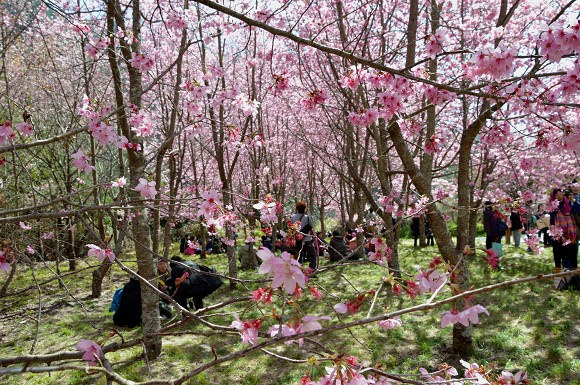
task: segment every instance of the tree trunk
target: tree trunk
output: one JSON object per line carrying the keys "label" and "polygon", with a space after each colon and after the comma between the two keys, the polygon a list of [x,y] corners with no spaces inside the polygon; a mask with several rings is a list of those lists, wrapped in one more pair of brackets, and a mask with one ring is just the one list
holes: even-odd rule
{"label": "tree trunk", "polygon": [[[139,143],[141,150],[128,149],[129,168],[130,204],[136,206],[131,212],[134,216],[132,222],[132,234],[135,245],[138,269],[138,274],[144,279],[154,282],[157,274],[156,267],[156,259],[151,250],[151,240],[147,210],[139,208],[142,204],[140,194],[133,189],[139,184],[139,179],[146,177],[145,171],[146,161],[143,150],[143,137],[138,137],[130,129],[126,112],[120,70],[114,48],[116,44],[115,39],[115,21],[121,30],[126,30],[124,15],[118,0],[107,0],[107,27],[111,42],[108,52],[108,58],[112,73],[117,107],[122,109],[117,114],[119,127],[131,143]],[[148,358],[153,359],[159,356],[162,342],[161,337],[155,335],[160,327],[158,302],[159,298],[158,294],[145,285],[141,285],[142,319],[142,330],[144,337],[145,353]],[[123,38],[119,38],[121,53],[126,61],[131,60],[131,54],[140,52],[140,29],[141,23],[140,0],[132,0],[132,26],[133,38],[130,46]],[[140,72],[131,66],[127,67],[129,82],[129,102],[141,109],[142,85],[142,76]]]}
{"label": "tree trunk", "polygon": [[101,264],[98,269],[94,270],[92,274],[92,278],[91,289],[92,289],[91,298],[99,298],[102,293],[102,282],[106,274],[109,270],[112,264],[107,258]]}
{"label": "tree trunk", "polygon": [[425,215],[421,215],[419,218],[419,243],[420,247],[426,247],[427,245],[425,231],[426,233],[426,219]]}

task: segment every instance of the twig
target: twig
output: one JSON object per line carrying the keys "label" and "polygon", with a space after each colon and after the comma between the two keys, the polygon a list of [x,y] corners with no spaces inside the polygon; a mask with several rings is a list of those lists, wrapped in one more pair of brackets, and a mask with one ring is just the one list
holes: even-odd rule
{"label": "twig", "polygon": [[305,363],[309,361],[307,360],[303,360],[293,359],[283,356],[277,354],[272,352],[265,349],[261,349],[263,352],[274,357],[288,362],[297,363]]}
{"label": "twig", "polygon": [[143,348],[143,354],[146,365],[148,372],[149,378],[150,380],[154,377],[153,376],[149,360],[148,355],[147,349],[145,344],[142,340],[141,344]]}
{"label": "twig", "polygon": [[382,289],[384,285],[384,281],[382,279],[379,287],[376,291],[372,302],[368,312],[367,314],[367,318],[371,316],[373,310],[379,294]]}

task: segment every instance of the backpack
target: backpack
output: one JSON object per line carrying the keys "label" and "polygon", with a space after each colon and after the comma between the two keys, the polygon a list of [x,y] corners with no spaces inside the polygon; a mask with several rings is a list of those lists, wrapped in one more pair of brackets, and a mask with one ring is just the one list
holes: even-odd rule
{"label": "backpack", "polygon": [[313,227],[312,227],[310,218],[307,214],[306,216],[308,220],[306,224],[300,230],[300,232],[304,234],[308,234],[312,231]]}
{"label": "backpack", "polygon": [[[209,291],[208,295],[212,293],[220,287],[223,283],[222,279],[220,277],[213,275],[205,274],[204,273],[203,278],[205,280],[209,287]],[[206,272],[210,273],[217,274],[217,270],[215,268],[211,268],[203,265],[199,265],[199,270],[203,272]]]}
{"label": "backpack", "polygon": [[[570,289],[573,290],[580,291],[580,275],[576,274],[572,276],[568,276],[557,278],[555,281],[555,287],[557,290],[561,290],[561,291]],[[569,269],[564,269],[565,272]]]}
{"label": "backpack", "polygon": [[116,290],[113,296],[111,304],[109,310],[110,312],[114,312],[118,309],[120,304],[121,298],[123,292],[123,288],[120,288]]}
{"label": "backpack", "polygon": [[496,223],[498,234],[502,236],[505,235],[506,231],[507,231],[508,227],[506,223],[503,219],[499,218],[498,218],[496,222]]}

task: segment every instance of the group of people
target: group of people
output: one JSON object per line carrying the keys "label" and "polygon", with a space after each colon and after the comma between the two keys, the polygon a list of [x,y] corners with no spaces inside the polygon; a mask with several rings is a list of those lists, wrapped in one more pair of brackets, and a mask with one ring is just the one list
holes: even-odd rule
{"label": "group of people", "polygon": [[414,239],[414,247],[417,247],[417,242],[420,238],[420,223],[422,218],[424,221],[424,234],[426,241],[426,246],[434,246],[434,238],[432,230],[428,221],[423,214],[422,216],[414,216],[411,221],[410,230],[411,228],[411,233]]}
{"label": "group of people", "polygon": [[[278,232],[274,245],[271,237],[266,235],[262,236],[262,246],[275,251],[279,250],[288,252],[294,255],[299,262],[306,265],[314,271],[317,267],[321,257],[326,256],[333,262],[344,260],[347,256],[349,260],[358,259],[364,254],[372,250],[371,240],[375,231],[373,226],[374,220],[367,219],[371,224],[366,226],[364,246],[359,249],[356,230],[349,229],[337,229],[327,235],[313,230],[314,224],[312,217],[306,211],[306,204],[301,201],[296,204],[296,212],[288,219],[292,223],[298,223],[296,236],[291,241]],[[254,244],[246,242],[245,244],[238,247],[238,259],[242,270],[249,270],[256,269],[260,262],[256,255],[258,250]]]}
{"label": "group of people", "polygon": [[[201,240],[194,235],[190,235],[189,237],[185,236],[180,239],[180,253],[188,255],[200,255],[202,252],[202,244]],[[218,254],[222,252],[222,245],[221,241],[218,237],[214,235],[210,235],[206,242],[205,249],[206,253],[209,254],[213,253]]]}
{"label": "group of people", "polygon": [[[203,299],[221,286],[223,282],[216,273],[216,270],[182,258],[178,256],[173,256],[170,261],[162,259],[158,262],[158,286],[159,290],[170,296],[181,306],[186,309],[193,307],[197,310],[203,308]],[[113,300],[115,312],[113,318],[114,325],[124,327],[135,327],[141,324],[142,320],[141,289],[141,283],[138,279],[133,278],[120,290],[118,290]],[[161,298],[159,305],[161,315],[167,318],[171,316],[171,310],[166,299]]]}
{"label": "group of people", "polygon": [[486,202],[483,216],[484,228],[486,235],[486,249],[494,249],[494,243],[501,245],[501,238],[505,236],[505,243],[509,244],[513,236],[514,247],[519,247],[522,233],[530,235],[537,234],[543,242],[544,246],[552,246],[554,262],[556,273],[564,269],[576,269],[578,258],[578,241],[577,237],[580,232],[580,185],[576,183],[568,190],[556,188],[551,191],[548,204],[553,209],[550,211],[546,209],[547,205],[542,203],[537,205],[537,209],[535,213],[528,207],[514,204],[506,215],[500,212],[490,201]]}

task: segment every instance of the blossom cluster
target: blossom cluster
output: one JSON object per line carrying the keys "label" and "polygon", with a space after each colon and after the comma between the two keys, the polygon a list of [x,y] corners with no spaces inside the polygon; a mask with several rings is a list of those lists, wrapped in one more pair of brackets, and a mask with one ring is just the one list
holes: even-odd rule
{"label": "blossom cluster", "polygon": [[307,112],[308,111],[313,111],[318,105],[322,105],[328,98],[328,96],[324,90],[314,90],[309,92],[306,98],[301,100],[301,106],[305,108]]}
{"label": "blossom cluster", "polygon": [[4,250],[0,250],[0,270],[3,270],[7,274],[10,269],[10,265],[8,262],[8,252]]}
{"label": "blossom cluster", "polygon": [[544,26],[538,42],[538,46],[540,50],[540,54],[551,62],[559,62],[563,56],[575,52],[580,52],[580,22],[576,19],[567,27],[562,26],[556,27]]}
{"label": "blossom cluster", "polygon": [[136,186],[134,190],[139,192],[144,199],[154,199],[157,193],[157,190],[155,189],[156,183],[155,181],[148,181],[144,178],[140,178],[139,180],[139,184]]}
{"label": "blossom cluster", "polygon": [[139,111],[138,109],[134,108],[129,118],[129,123],[131,126],[132,132],[133,130],[138,138],[140,136],[145,137],[152,135],[154,132],[153,124],[143,111]]}
{"label": "blossom cluster", "polygon": [[307,278],[300,263],[287,252],[283,252],[279,258],[268,249],[262,247],[258,250],[257,255],[262,261],[258,273],[263,274],[273,275],[272,288],[282,287],[288,294],[292,294],[296,291],[298,287],[303,288],[306,286]]}
{"label": "blossom cluster", "polygon": [[441,32],[439,31],[434,34],[432,34],[427,37],[427,41],[425,46],[425,50],[427,54],[431,59],[435,58],[437,54],[443,53],[443,46],[446,42],[446,36]]}
{"label": "blossom cluster", "polygon": [[89,340],[81,339],[76,346],[77,350],[84,352],[83,357],[82,355],[82,360],[87,362],[91,366],[96,366],[99,359],[103,358],[103,354],[101,346],[93,341]]}
{"label": "blossom cluster", "polygon": [[146,54],[142,53],[132,52],[132,57],[129,61],[132,67],[137,68],[141,73],[146,72],[150,70],[154,67],[154,63],[153,59]]}
{"label": "blossom cluster", "polygon": [[434,105],[439,105],[451,100],[455,99],[456,95],[455,93],[442,89],[438,88],[434,86],[428,86],[425,91],[425,97]]}
{"label": "blossom cluster", "polygon": [[386,265],[388,261],[390,261],[392,257],[392,249],[386,245],[383,238],[372,238],[370,243],[374,246],[374,251],[369,252],[369,258],[368,256],[369,261],[375,261],[382,265]]}
{"label": "blossom cluster", "polygon": [[113,251],[108,248],[103,249],[100,247],[96,245],[92,244],[86,244],[89,249],[89,250],[87,255],[90,257],[94,256],[100,261],[98,262],[102,262],[106,259],[110,259],[109,260],[111,263],[116,257]]}
{"label": "blossom cluster", "polygon": [[167,27],[172,29],[179,30],[180,30],[186,27],[187,25],[184,15],[173,12],[167,17],[167,21],[166,23]]}
{"label": "blossom cluster", "polygon": [[98,57],[99,53],[105,49],[106,49],[109,44],[108,40],[104,38],[100,38],[94,40],[90,43],[86,45],[85,50],[86,53],[91,57],[95,59]]}
{"label": "blossom cluster", "polygon": [[479,314],[482,313],[489,315],[489,313],[486,308],[481,305],[474,305],[460,312],[456,309],[453,309],[442,314],[441,327],[444,328],[449,325],[453,325],[459,323],[465,327],[479,323]]}
{"label": "blossom cluster", "polygon": [[85,172],[86,174],[90,174],[94,169],[95,171],[95,166],[91,165],[89,162],[88,156],[85,154],[83,150],[79,149],[78,151],[71,155],[71,157],[73,160],[73,165],[81,171]]}
{"label": "blossom cluster", "polygon": [[488,76],[494,79],[499,79],[510,74],[513,68],[515,56],[515,51],[498,47],[496,48],[485,48],[475,53],[469,61],[470,66],[469,66],[466,74],[468,78],[474,79],[481,76]]}
{"label": "blossom cluster", "polygon": [[8,121],[4,121],[0,126],[0,144],[4,143],[7,140],[13,140],[16,136],[16,132],[25,137],[28,136],[32,136],[34,133],[33,125],[27,122],[23,122],[16,124],[13,128],[12,122]]}

